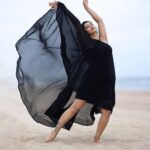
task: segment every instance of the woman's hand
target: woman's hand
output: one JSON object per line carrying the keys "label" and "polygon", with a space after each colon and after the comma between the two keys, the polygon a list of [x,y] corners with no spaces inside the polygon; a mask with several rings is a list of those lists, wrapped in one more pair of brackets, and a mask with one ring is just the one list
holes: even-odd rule
{"label": "woman's hand", "polygon": [[87,8],[88,6],[88,0],[83,0],[83,4],[84,8]]}
{"label": "woman's hand", "polygon": [[53,0],[55,1],[53,2],[49,2],[49,6],[51,6],[51,9],[57,9],[58,5],[58,1]]}

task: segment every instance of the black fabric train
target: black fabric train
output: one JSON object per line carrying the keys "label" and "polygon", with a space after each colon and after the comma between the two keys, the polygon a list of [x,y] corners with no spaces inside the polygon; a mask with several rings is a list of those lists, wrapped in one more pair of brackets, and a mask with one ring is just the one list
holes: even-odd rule
{"label": "black fabric train", "polygon": [[[55,127],[61,115],[73,102],[75,97],[78,98],[84,98],[87,102],[81,110],[69,121],[65,124],[64,129],[70,130],[73,124],[76,123],[87,126],[93,124],[95,119],[94,113],[100,113],[100,108],[103,107],[112,111],[115,104],[115,93],[114,89],[115,83],[115,73],[112,55],[112,51],[111,46],[98,40],[94,40],[87,36],[82,28],[80,21],[67,9],[63,3],[58,2],[58,8],[49,10],[38,20],[32,26],[17,42],[15,46],[19,55],[18,61],[17,62],[16,75],[18,82],[18,87],[22,100],[33,119],[37,122],[50,127]],[[91,90],[92,95],[85,95],[89,89],[86,89],[87,85]],[[90,78],[94,78],[93,83],[87,82]],[[98,52],[101,61],[96,60]]]}

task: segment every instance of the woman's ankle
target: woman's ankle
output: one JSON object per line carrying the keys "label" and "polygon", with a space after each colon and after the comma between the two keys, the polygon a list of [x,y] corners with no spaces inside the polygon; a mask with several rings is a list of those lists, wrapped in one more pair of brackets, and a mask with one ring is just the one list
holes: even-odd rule
{"label": "woman's ankle", "polygon": [[94,136],[93,142],[95,143],[99,143],[100,139],[100,136]]}
{"label": "woman's ankle", "polygon": [[55,133],[58,134],[58,133],[63,126],[59,121],[54,129]]}

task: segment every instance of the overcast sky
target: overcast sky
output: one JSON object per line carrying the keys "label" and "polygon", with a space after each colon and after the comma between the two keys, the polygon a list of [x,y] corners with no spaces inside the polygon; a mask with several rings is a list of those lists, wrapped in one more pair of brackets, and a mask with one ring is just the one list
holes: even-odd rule
{"label": "overcast sky", "polygon": [[[150,76],[150,1],[148,0],[98,0],[89,0],[89,5],[103,18],[106,28],[108,36],[109,43],[113,49],[113,53],[116,70],[116,74],[118,77],[145,76]],[[18,0],[8,1],[0,0],[1,5],[0,12],[0,30],[1,28],[0,41],[1,41],[0,48],[1,55],[0,56],[0,71],[1,73],[0,78],[12,79],[15,80],[16,62],[18,58],[18,55],[15,48],[15,44],[17,41],[44,13],[46,13],[49,8],[48,4],[49,0],[28,0],[22,1]],[[82,0],[59,0],[64,3],[69,10],[76,16],[78,17],[81,22],[85,20],[90,20],[94,22],[88,13],[84,9],[82,5]]]}

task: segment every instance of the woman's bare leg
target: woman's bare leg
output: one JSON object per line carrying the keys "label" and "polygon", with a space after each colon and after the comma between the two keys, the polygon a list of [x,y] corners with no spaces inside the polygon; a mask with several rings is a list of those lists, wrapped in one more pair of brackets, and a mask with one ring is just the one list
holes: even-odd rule
{"label": "woman's bare leg", "polygon": [[68,122],[66,121],[69,121],[80,109],[84,106],[85,102],[84,100],[79,99],[75,99],[75,100],[71,106],[63,113],[58,122],[55,128],[53,129],[45,140],[45,142],[49,142],[53,141],[56,137],[61,128]]}
{"label": "woman's bare leg", "polygon": [[97,128],[96,133],[93,140],[94,143],[99,143],[100,138],[104,130],[108,123],[110,117],[111,111],[109,110],[103,109],[102,107],[101,112],[102,113],[99,121],[98,124]]}

